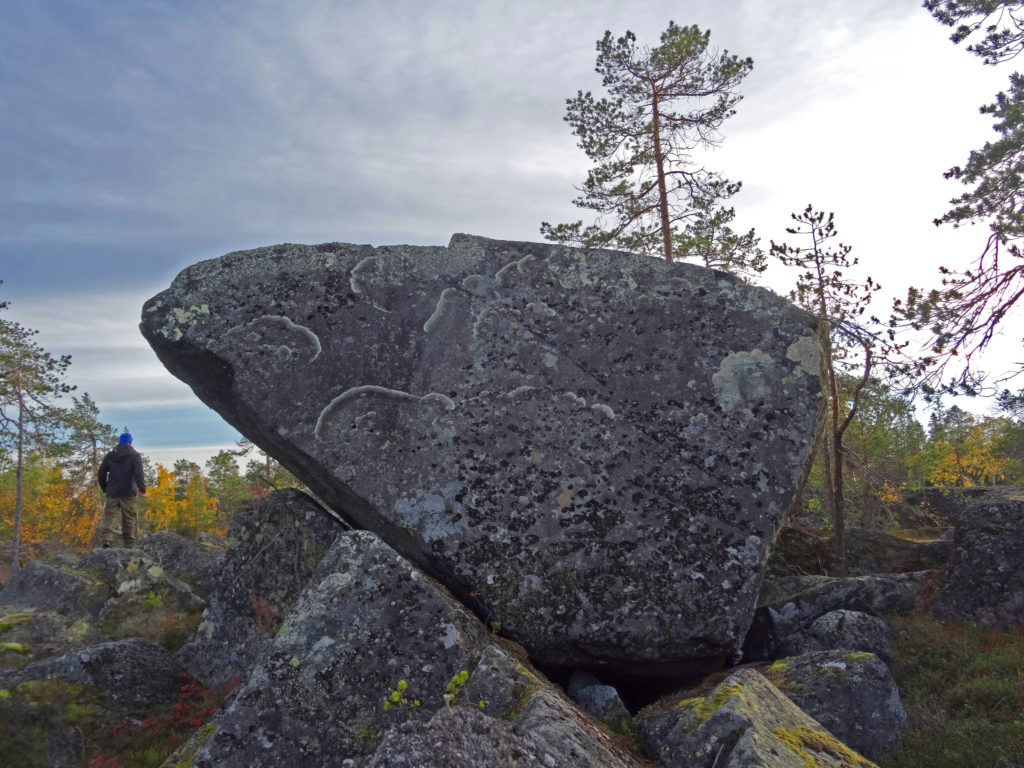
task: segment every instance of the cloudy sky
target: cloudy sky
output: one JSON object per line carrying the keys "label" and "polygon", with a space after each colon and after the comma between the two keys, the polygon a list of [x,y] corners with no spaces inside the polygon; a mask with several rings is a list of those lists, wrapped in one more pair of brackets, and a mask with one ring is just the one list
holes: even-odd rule
{"label": "cloudy sky", "polygon": [[[707,162],[745,185],[734,201],[740,227],[755,227],[765,242],[784,239],[790,213],[808,205],[836,212],[840,235],[891,297],[912,283],[934,283],[938,264],[965,265],[978,251],[985,230],[939,230],[930,223],[960,189],[941,174],[990,136],[990,121],[977,113],[1006,84],[1008,70],[988,67],[953,44],[916,0],[685,0],[627,3],[608,0],[376,0],[4,0],[0,22],[0,299],[11,302],[5,316],[41,331],[38,339],[50,352],[73,354],[70,380],[96,400],[106,422],[132,428],[139,448],[159,462],[205,458],[239,437],[162,368],[136,329],[142,304],[189,264],[236,250],[283,242],[446,244],[454,231],[507,239],[539,240],[538,223],[579,219],[570,202],[589,165],[563,120],[565,98],[601,86],[593,69],[596,39],[633,30],[642,43],[655,44],[670,20],[711,29],[713,45],[755,60],[736,116],[724,126],[725,141]],[[762,281],[784,293],[792,277],[776,266]]]}

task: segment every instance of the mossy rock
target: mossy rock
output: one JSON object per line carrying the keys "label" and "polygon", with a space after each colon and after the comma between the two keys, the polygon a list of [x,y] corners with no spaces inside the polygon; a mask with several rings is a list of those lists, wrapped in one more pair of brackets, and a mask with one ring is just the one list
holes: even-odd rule
{"label": "mossy rock", "polygon": [[769,765],[776,768],[864,768],[875,764],[829,734],[825,727],[800,709],[755,669],[745,668],[732,674],[703,699],[684,699],[672,710],[656,714],[642,713],[638,718],[638,729],[646,754],[669,768],[711,768],[716,765]]}

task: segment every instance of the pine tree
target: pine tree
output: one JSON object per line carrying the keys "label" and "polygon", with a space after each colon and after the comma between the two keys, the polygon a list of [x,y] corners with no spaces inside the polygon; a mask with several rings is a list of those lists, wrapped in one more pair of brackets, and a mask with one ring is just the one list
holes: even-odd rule
{"label": "pine tree", "polygon": [[[832,520],[836,567],[841,575],[845,574],[844,454],[843,437],[857,413],[860,395],[870,379],[874,350],[873,337],[858,321],[863,314],[872,294],[881,287],[869,277],[863,284],[852,280],[844,272],[859,262],[849,257],[852,247],[840,244],[834,249],[828,248],[828,241],[837,236],[833,214],[815,211],[809,204],[801,214],[791,214],[796,225],[786,229],[787,233],[811,239],[811,247],[793,247],[786,244],[771,243],[771,252],[785,265],[803,269],[790,296],[793,301],[819,318],[819,338],[822,346],[821,377],[827,412],[819,445],[823,453],[825,501]],[[862,369],[859,375],[850,376],[852,353],[860,353]],[[844,379],[853,383],[848,392],[843,392],[841,385]]]}
{"label": "pine tree", "polygon": [[[63,415],[58,404],[59,397],[74,390],[64,380],[70,361],[70,355],[54,357],[32,340],[38,331],[28,329],[16,322],[0,318],[0,438],[9,446],[14,445],[16,460],[16,491],[13,518],[11,569],[15,572],[20,566],[21,521],[23,508],[24,476],[26,452],[30,444],[43,442],[54,433]],[[4,309],[7,303],[0,303],[0,309]]]}
{"label": "pine tree", "polygon": [[[583,222],[553,225],[543,221],[540,232],[549,240],[587,247],[609,247],[660,255],[670,262],[677,256],[682,224],[696,218],[695,200],[713,211],[741,187],[704,168],[693,155],[722,141],[719,129],[742,97],[735,91],[752,68],[752,60],[710,49],[710,31],[701,31],[697,26],[681,27],[671,21],[656,48],[638,47],[635,35],[629,31],[616,40],[609,30],[597,44],[596,68],[609,95],[596,100],[589,90],[567,100],[566,120],[587,156],[595,162],[574,205],[597,212],[597,221],[585,227]],[[738,256],[729,261],[738,266]]]}

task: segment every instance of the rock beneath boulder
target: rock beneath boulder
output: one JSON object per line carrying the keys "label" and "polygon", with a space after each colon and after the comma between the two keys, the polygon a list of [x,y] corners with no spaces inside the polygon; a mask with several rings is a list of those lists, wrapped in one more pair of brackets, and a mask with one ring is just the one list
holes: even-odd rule
{"label": "rock beneath boulder", "polygon": [[484,649],[476,666],[466,683],[462,694],[455,697],[457,703],[478,707],[490,716],[511,721],[520,715],[536,692],[549,684],[523,660],[516,659],[496,644]]}
{"label": "rock beneath boulder", "polygon": [[838,578],[818,576],[786,577],[765,582],[753,623],[743,644],[743,657],[745,661],[761,661],[776,658],[782,644],[793,635],[808,628],[816,619],[830,612],[843,609],[861,612],[876,616],[907,613],[915,607],[930,572],[926,571],[904,574],[880,574],[869,576]]}
{"label": "rock beneath boulder", "polygon": [[725,680],[709,696],[674,701],[638,716],[640,736],[647,754],[669,768],[805,768],[864,767],[874,765],[834,737],[817,721],[800,709],[759,673],[752,669],[740,669]]}
{"label": "rock beneath boulder", "polygon": [[182,649],[180,656],[192,675],[212,687],[221,687],[236,677],[246,676],[257,660],[264,654],[330,545],[344,528],[313,499],[296,488],[272,493],[266,501],[254,503],[239,513],[233,526],[233,545],[224,558],[204,615],[193,640]]}
{"label": "rock beneath boulder", "polygon": [[141,639],[129,639],[99,644],[70,652],[61,656],[35,662],[16,670],[0,671],[0,688],[9,688],[28,682],[51,680],[57,678],[74,685],[84,686],[101,693],[110,701],[116,710],[125,714],[143,717],[157,707],[175,701],[181,684],[182,671],[173,658],[161,645]]}
{"label": "rock beneath boulder", "polygon": [[623,768],[636,765],[638,761],[629,753],[608,736],[600,727],[591,722],[572,706],[566,697],[549,687],[543,687],[531,696],[521,714],[515,718],[514,724],[519,732],[531,734],[542,741],[558,760],[557,765],[561,768],[590,768],[597,766],[604,768]]}
{"label": "rock beneath boulder", "polygon": [[558,768],[562,763],[547,749],[545,744],[531,735],[514,730],[505,722],[487,716],[477,710],[462,708],[442,708],[429,721],[415,720],[394,726],[385,733],[380,746],[365,764],[365,768],[478,768],[483,765],[492,768],[520,768],[524,766],[536,766],[540,768]]}
{"label": "rock beneath boulder", "polygon": [[737,648],[752,617],[768,547],[810,456],[820,398],[816,320],[774,294],[701,267],[626,254],[456,235],[448,247],[284,245],[231,254],[189,267],[143,309],[142,331],[166,366],[236,428],[282,462],[331,506],[359,526],[374,531],[547,665],[641,670],[653,675],[729,655]]}
{"label": "rock beneath boulder", "polygon": [[972,503],[960,518],[954,535],[952,556],[948,567],[944,573],[931,609],[939,617],[972,621],[995,629],[1006,629],[1024,626],[1024,489],[1007,489],[998,493],[987,493]]}
{"label": "rock beneath boulder", "polygon": [[588,672],[577,670],[570,677],[567,690],[570,699],[581,708],[599,721],[618,733],[628,733],[632,727],[632,716],[615,687],[603,683]]}
{"label": "rock beneath boulder", "polygon": [[112,585],[100,576],[83,569],[74,570],[38,561],[30,561],[13,575],[0,592],[0,603],[10,606],[29,606],[42,609],[48,609],[66,616],[95,616],[112,594]]}
{"label": "rock beneath boulder", "polygon": [[894,641],[892,630],[884,619],[856,611],[839,610],[824,614],[813,621],[809,627],[792,635],[781,644],[780,653],[786,656],[796,656],[807,652],[837,650],[870,652],[887,661],[891,658]]}
{"label": "rock beneath boulder", "polygon": [[473,670],[490,636],[480,622],[433,582],[368,531],[342,533],[323,559],[314,578],[302,594],[264,656],[226,711],[214,719],[216,729],[194,759],[196,768],[287,766],[294,768],[340,765],[342,760],[372,755],[386,729],[410,719],[428,719],[444,705],[449,683],[463,670]]}
{"label": "rock beneath boulder", "polygon": [[197,539],[186,538],[170,531],[163,530],[141,537],[138,546],[147,556],[163,567],[166,571],[187,584],[202,597],[207,597],[215,585],[219,583],[222,573],[222,565],[227,549],[227,539],[203,533],[203,538]]}
{"label": "rock beneath boulder", "polygon": [[763,671],[766,677],[801,709],[824,726],[843,743],[871,759],[876,759],[894,748],[909,722],[901,702],[898,688],[887,666],[876,656],[870,653],[825,651],[808,653],[778,661]]}

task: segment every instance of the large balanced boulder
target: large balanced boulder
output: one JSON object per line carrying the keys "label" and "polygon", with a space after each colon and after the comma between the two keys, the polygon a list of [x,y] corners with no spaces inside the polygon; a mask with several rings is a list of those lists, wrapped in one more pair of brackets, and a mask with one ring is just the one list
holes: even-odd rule
{"label": "large balanced boulder", "polygon": [[455,235],[448,247],[284,245],[234,253],[189,267],[144,307],[141,329],[163,363],[242,433],[281,461],[356,527],[368,528],[445,585],[483,619],[526,646],[538,662],[613,672],[634,668],[652,675],[732,654],[751,621],[770,543],[806,467],[820,405],[819,346],[815,319],[774,294],[718,272],[631,254]]}

